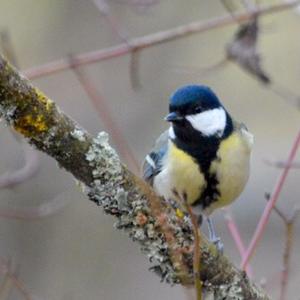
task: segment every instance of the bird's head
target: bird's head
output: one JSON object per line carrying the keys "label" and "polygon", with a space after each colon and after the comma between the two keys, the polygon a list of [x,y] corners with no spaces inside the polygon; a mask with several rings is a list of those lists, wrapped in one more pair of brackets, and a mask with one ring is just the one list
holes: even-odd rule
{"label": "bird's head", "polygon": [[177,137],[187,141],[192,140],[198,136],[201,136],[202,138],[211,137],[221,138],[224,134],[231,121],[229,114],[226,111],[213,91],[209,87],[201,85],[187,85],[176,90],[170,98],[169,113],[166,117],[165,120],[172,123],[170,130],[170,137],[173,138]]}

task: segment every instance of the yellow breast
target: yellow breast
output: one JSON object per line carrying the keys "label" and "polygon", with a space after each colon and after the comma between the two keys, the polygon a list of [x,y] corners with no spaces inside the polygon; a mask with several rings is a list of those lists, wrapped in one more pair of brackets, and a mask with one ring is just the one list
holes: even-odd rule
{"label": "yellow breast", "polygon": [[192,204],[195,200],[199,198],[203,189],[205,188],[206,182],[203,175],[201,174],[198,166],[194,159],[183,151],[178,148],[169,140],[169,149],[164,168],[156,177],[154,181],[154,187],[157,191],[160,194],[167,198],[174,198],[173,192],[174,188],[180,194],[186,193],[188,203]]}
{"label": "yellow breast", "polygon": [[220,193],[220,198],[208,208],[208,213],[210,213],[216,208],[225,206],[229,204],[233,201],[240,195],[244,188],[249,176],[249,165],[251,148],[251,144],[241,131],[237,131],[221,142],[217,155],[218,158],[211,164],[210,172],[215,172],[219,183],[217,187]]}

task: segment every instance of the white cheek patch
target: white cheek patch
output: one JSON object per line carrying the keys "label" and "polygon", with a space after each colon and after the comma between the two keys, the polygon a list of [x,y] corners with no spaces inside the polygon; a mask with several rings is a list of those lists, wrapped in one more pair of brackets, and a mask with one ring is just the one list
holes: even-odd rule
{"label": "white cheek patch", "polygon": [[220,137],[223,133],[225,129],[226,123],[226,114],[223,108],[215,108],[217,109],[213,109],[205,111],[201,113],[186,116],[186,118],[190,123],[194,129],[198,130],[200,132],[205,136],[211,136],[216,135]]}
{"label": "white cheek patch", "polygon": [[172,126],[170,126],[168,134],[169,134],[169,138],[171,139],[175,139],[176,137],[174,130]]}

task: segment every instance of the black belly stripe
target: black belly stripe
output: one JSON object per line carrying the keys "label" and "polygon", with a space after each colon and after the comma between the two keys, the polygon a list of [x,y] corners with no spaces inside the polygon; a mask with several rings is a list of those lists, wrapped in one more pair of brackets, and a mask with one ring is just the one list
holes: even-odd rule
{"label": "black belly stripe", "polygon": [[220,139],[213,137],[210,138],[202,138],[203,140],[198,142],[196,146],[194,147],[185,143],[181,143],[179,140],[175,139],[175,143],[177,147],[188,153],[192,156],[198,165],[201,173],[203,174],[206,182],[206,186],[204,190],[198,192],[202,194],[192,205],[201,205],[203,209],[207,208],[209,206],[218,199],[220,193],[217,187],[219,183],[216,174],[209,172],[210,168],[212,162],[219,159],[217,156],[217,152],[220,144]]}
{"label": "black belly stripe", "polygon": [[206,182],[206,187],[201,194],[201,196],[197,199],[193,205],[201,205],[203,210],[204,209],[210,206],[213,202],[217,201],[220,195],[220,192],[217,187],[219,183],[219,182],[215,173],[214,174],[210,174],[204,173],[205,178]]}
{"label": "black belly stripe", "polygon": [[206,186],[204,190],[198,192],[202,195],[195,201],[193,205],[201,205],[203,209],[209,207],[213,202],[217,201],[220,196],[220,191],[218,190],[218,186],[219,182],[216,173],[209,173],[212,161],[221,161],[217,154],[221,141],[225,139],[232,133],[233,129],[233,125],[232,120],[227,112],[227,122],[225,130],[221,138],[215,136],[205,137],[195,130],[189,128],[189,133],[180,129],[175,129],[176,138],[173,141],[176,146],[193,157],[197,163],[200,169],[200,171],[204,176],[206,182]]}
{"label": "black belly stripe", "polygon": [[217,157],[217,153],[219,145],[219,141],[213,144],[213,147],[208,148],[210,149],[206,155],[202,155],[195,158],[199,166],[200,170],[204,176],[206,183],[206,187],[201,193],[200,197],[197,199],[193,205],[201,205],[203,210],[208,207],[214,202],[217,201],[220,195],[220,191],[217,189],[219,182],[216,173],[209,172],[212,162],[220,159]]}

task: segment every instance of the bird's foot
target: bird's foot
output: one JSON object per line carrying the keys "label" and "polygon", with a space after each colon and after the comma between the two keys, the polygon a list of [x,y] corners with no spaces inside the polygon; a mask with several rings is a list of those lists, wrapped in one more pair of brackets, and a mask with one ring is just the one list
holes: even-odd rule
{"label": "bird's foot", "polygon": [[213,243],[216,247],[218,251],[222,254],[223,254],[224,250],[224,245],[221,240],[221,238],[216,235],[216,232],[211,218],[209,217],[207,217],[206,220],[207,220],[209,235],[209,241]]}
{"label": "bird's foot", "polygon": [[216,247],[219,253],[222,254],[224,253],[224,246],[223,242],[222,242],[220,237],[215,237],[209,241],[214,244]]}

